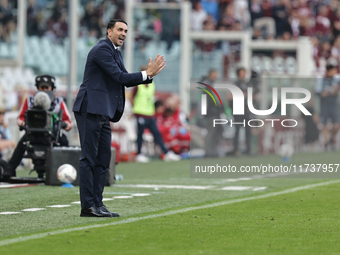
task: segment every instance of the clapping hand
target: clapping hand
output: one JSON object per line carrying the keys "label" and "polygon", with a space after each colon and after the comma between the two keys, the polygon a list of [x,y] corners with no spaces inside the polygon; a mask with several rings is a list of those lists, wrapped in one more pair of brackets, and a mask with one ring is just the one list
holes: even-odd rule
{"label": "clapping hand", "polygon": [[164,56],[160,56],[159,53],[154,60],[153,62],[151,58],[149,58],[148,69],[146,71],[148,77],[152,77],[157,75],[160,72],[166,67],[165,62]]}

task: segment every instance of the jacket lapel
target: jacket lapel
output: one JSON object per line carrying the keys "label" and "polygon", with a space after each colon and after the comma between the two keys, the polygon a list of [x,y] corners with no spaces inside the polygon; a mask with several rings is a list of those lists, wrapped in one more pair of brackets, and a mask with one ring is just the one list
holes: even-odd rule
{"label": "jacket lapel", "polygon": [[111,50],[112,49],[114,60],[115,58],[116,62],[121,69],[124,70],[124,66],[121,60],[119,55],[118,50],[115,49],[112,42],[111,41],[108,37],[106,37],[105,42],[110,45]]}

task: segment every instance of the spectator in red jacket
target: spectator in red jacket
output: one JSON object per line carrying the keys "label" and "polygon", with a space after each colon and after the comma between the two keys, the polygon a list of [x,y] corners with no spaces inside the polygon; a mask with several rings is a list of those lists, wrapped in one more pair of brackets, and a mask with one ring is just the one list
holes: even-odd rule
{"label": "spectator in red jacket", "polygon": [[321,37],[325,37],[329,39],[330,39],[332,32],[330,19],[328,17],[329,11],[327,7],[328,6],[321,6],[319,12],[320,13],[316,16],[315,23],[315,31],[317,36]]}
{"label": "spectator in red jacket", "polygon": [[[176,94],[168,99],[166,103],[167,107],[162,115],[156,113],[157,119],[157,125],[160,132],[162,136],[164,142],[167,147],[168,148],[178,154],[189,151],[190,147],[190,133],[188,129],[183,125],[183,116],[180,110],[180,103],[179,98]],[[162,107],[161,105],[155,109],[157,113],[157,108]]]}

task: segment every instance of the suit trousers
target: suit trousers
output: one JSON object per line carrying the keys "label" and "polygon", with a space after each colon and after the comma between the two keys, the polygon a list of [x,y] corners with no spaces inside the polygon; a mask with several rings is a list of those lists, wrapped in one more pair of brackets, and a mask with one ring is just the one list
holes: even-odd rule
{"label": "suit trousers", "polygon": [[108,116],[87,113],[85,112],[74,112],[78,128],[82,152],[79,163],[79,182],[81,206],[82,209],[86,209],[94,206],[102,206],[102,195],[104,188],[106,176],[108,171],[111,158],[111,130]]}

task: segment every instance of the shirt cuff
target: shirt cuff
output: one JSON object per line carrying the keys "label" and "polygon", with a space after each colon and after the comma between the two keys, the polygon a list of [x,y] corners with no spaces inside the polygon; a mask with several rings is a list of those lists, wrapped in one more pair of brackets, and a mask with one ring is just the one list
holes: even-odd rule
{"label": "shirt cuff", "polygon": [[146,71],[141,71],[143,80],[144,81],[148,79],[152,80],[151,79],[153,78],[149,76],[148,77]]}
{"label": "shirt cuff", "polygon": [[147,80],[147,75],[146,71],[141,71],[143,79],[143,81]]}

